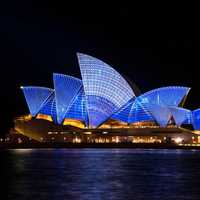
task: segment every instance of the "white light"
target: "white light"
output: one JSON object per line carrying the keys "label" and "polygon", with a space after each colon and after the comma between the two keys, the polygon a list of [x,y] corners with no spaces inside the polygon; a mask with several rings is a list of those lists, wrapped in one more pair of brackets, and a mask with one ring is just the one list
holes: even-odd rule
{"label": "white light", "polygon": [[120,137],[116,136],[116,143],[119,143],[119,138]]}
{"label": "white light", "polygon": [[19,153],[23,153],[24,154],[25,153],[29,153],[33,151],[33,149],[14,149],[14,152]]}
{"label": "white light", "polygon": [[178,137],[174,139],[175,142],[179,144],[180,143],[184,140],[183,139],[179,137]]}

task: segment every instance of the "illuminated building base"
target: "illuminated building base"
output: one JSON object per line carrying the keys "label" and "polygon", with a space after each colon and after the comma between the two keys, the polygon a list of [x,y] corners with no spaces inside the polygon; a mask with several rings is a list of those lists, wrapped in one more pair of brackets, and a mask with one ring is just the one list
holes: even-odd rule
{"label": "illuminated building base", "polygon": [[[117,122],[112,121],[105,124],[97,129],[84,128],[84,126],[77,122],[73,120],[65,121],[65,125],[60,125],[52,123],[51,120],[41,119],[45,116],[41,116],[38,118],[32,118],[26,116],[15,119],[15,127],[7,137],[7,141],[11,141],[15,143],[22,142],[32,141],[52,143],[52,142],[63,143],[153,143],[168,143],[185,144],[183,143],[191,144],[200,143],[200,137],[198,133],[196,134],[189,130],[177,127],[172,125],[165,128],[162,128],[152,123],[140,123],[128,125]],[[72,125],[78,125],[76,127]]]}

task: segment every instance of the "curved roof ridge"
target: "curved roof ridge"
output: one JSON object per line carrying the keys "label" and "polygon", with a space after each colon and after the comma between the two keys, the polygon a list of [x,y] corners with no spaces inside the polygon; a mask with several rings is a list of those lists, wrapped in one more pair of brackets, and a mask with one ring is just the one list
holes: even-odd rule
{"label": "curved roof ridge", "polygon": [[82,86],[82,81],[79,79],[72,76],[62,74],[54,73],[53,74],[53,79],[55,91],[56,106],[57,116],[57,120],[59,124],[62,123],[63,120],[68,109],[70,105]]}
{"label": "curved roof ridge", "polygon": [[41,86],[20,86],[20,89],[28,88],[26,89],[31,88],[29,89],[33,88],[38,89],[36,88],[41,89],[47,89],[53,92],[55,90],[52,88]]}
{"label": "curved roof ridge", "polygon": [[180,126],[185,122],[190,120],[191,118],[191,114],[192,112],[188,109],[187,109],[180,107],[172,106],[168,106],[169,109],[174,119],[175,123],[179,126]]}
{"label": "curved roof ridge", "polygon": [[156,104],[160,104],[171,106],[179,106],[184,97],[186,97],[190,89],[189,87],[177,86],[166,86],[168,87],[163,87],[154,89],[142,94],[138,98],[142,100],[142,101],[146,103]]}
{"label": "curved roof ridge", "polygon": [[140,96],[150,94],[154,92],[163,90],[167,89],[171,89],[169,88],[173,89],[182,88],[183,90],[183,88],[188,90],[187,94],[189,92],[191,88],[190,87],[182,86],[163,86],[165,87],[161,87],[150,90],[140,95]]}
{"label": "curved roof ridge", "polygon": [[196,111],[200,111],[200,108],[199,108],[192,110],[192,112]]}
{"label": "curved roof ridge", "polygon": [[168,106],[169,108],[176,109],[180,110],[191,111],[191,110],[181,107],[173,106]]}
{"label": "curved roof ridge", "polygon": [[50,88],[45,87],[31,86],[27,86],[23,87],[23,85],[21,88],[24,94],[26,101],[27,102],[30,113],[34,116],[36,116],[40,110],[46,102],[50,96],[54,93],[54,90]]}
{"label": "curved roof ridge", "polygon": [[[77,53],[78,60],[80,68],[83,84],[84,90],[86,97],[86,102],[88,110],[90,124],[95,127],[99,126],[102,122],[106,120],[115,112],[132,98],[135,96],[134,92],[126,80],[116,70],[106,63],[101,60],[86,54],[81,53]],[[107,102],[107,110],[108,112],[100,117],[99,109],[105,110],[105,107],[100,103],[106,100]],[[101,108],[95,108],[95,106],[101,106]],[[109,108],[114,107],[111,109]]]}
{"label": "curved roof ridge", "polygon": [[68,77],[77,81],[81,81],[82,83],[82,80],[78,78],[73,76],[60,73],[53,73],[53,77],[55,75],[61,76]]}
{"label": "curved roof ridge", "polygon": [[[122,75],[116,70],[111,66],[105,62],[95,57],[82,53],[79,53],[78,51],[77,55],[79,63],[80,69],[81,71],[81,62],[80,64],[81,57],[86,57],[92,59],[90,60],[94,60],[99,62],[101,63],[99,64],[97,65],[100,65],[101,64],[101,68],[102,67],[108,68],[114,72],[114,74],[111,74],[117,76],[126,84],[126,85],[131,92],[132,92],[134,98],[135,95],[134,92],[132,88],[128,82],[124,77],[123,75]],[[82,75],[82,70],[81,72],[81,77]]]}

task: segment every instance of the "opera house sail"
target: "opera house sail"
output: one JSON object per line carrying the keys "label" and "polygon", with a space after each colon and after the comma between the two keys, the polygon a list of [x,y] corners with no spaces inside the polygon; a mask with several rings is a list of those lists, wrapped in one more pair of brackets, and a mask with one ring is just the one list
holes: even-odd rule
{"label": "opera house sail", "polygon": [[[134,88],[130,86],[126,79],[119,74],[113,67],[98,59],[82,53],[77,53],[78,61],[82,79],[76,78],[68,75],[53,73],[53,88],[30,86],[21,86],[30,114],[15,120],[15,129],[21,134],[25,135],[38,141],[57,140],[71,141],[98,142],[129,141],[134,142],[162,142],[168,138],[172,139],[177,137],[177,135],[185,140],[199,140],[191,130],[195,131],[200,130],[200,113],[199,109],[192,111],[183,107],[190,88],[179,86],[171,86],[158,88],[142,94],[138,96]],[[192,127],[192,129],[186,129],[187,126]]]}

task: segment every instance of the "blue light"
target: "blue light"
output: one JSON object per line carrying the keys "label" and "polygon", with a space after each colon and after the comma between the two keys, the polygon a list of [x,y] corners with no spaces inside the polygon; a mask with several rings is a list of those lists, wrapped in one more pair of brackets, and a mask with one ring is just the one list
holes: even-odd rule
{"label": "blue light", "polygon": [[26,101],[28,105],[29,110],[32,116],[36,116],[49,97],[54,91],[53,89],[43,87],[29,86],[27,87],[21,87],[22,90],[24,94]]}
{"label": "blue light", "polygon": [[145,121],[155,121],[155,120],[152,115],[149,111],[145,104],[143,104],[141,103],[139,98],[135,98],[137,99],[133,102],[129,115],[129,123]]}
{"label": "blue light", "polygon": [[142,104],[138,98],[133,98],[116,113],[112,116],[112,119],[119,120],[127,123],[131,123],[143,121],[155,121],[153,117],[146,107]]}
{"label": "blue light", "polygon": [[87,109],[89,114],[88,118],[89,118],[90,125],[93,129],[94,128],[99,126],[108,119],[112,115],[113,111],[117,109],[116,106],[106,99],[105,98],[93,95],[88,95],[87,97],[89,104],[87,105]]}
{"label": "blue light", "polygon": [[83,86],[72,103],[68,109],[68,110],[65,115],[65,118],[75,119],[85,122],[86,126],[88,126],[88,119],[86,107],[85,96],[83,88]]}
{"label": "blue light", "polygon": [[192,112],[193,126],[195,130],[200,130],[200,109],[197,109],[193,111]]}
{"label": "blue light", "polygon": [[170,87],[164,87],[152,90],[143,94],[138,97],[137,98],[137,99],[141,104],[145,110],[150,112],[152,116],[157,122],[161,127],[163,127],[167,126],[169,120],[172,115],[168,107],[169,106],[179,106],[184,97],[187,96],[188,92],[189,92],[190,88],[186,87],[172,86],[168,86]]}
{"label": "blue light", "polygon": [[184,124],[192,124],[193,122],[192,115],[192,111],[191,111],[187,113],[186,114],[186,118],[183,123]]}
{"label": "blue light", "polygon": [[179,106],[179,105],[185,96],[187,96],[188,92],[189,92],[190,88],[186,87],[174,86],[167,86],[169,87],[164,87],[155,89],[145,93],[140,96],[141,102],[147,104],[147,103],[152,104],[164,105],[173,106]]}
{"label": "blue light", "polygon": [[[153,114],[154,113],[155,115],[156,111],[152,111],[152,104],[165,106],[173,105],[174,106],[178,106],[182,100],[188,93],[190,89],[190,88],[185,87],[173,86],[168,86],[170,87],[166,87],[155,89],[143,94],[135,99],[136,98],[134,98],[125,105],[119,109],[119,111],[111,117],[114,119],[130,123],[142,121],[155,121],[155,117],[157,122],[163,126],[165,126],[168,121],[168,119],[167,119],[163,116],[164,119],[160,120],[159,120],[158,113],[156,118]],[[169,116],[169,112],[165,109],[164,109],[168,114]],[[154,108],[156,108],[155,105]]]}
{"label": "blue light", "polygon": [[132,98],[135,96],[133,91],[129,85],[126,81],[118,72],[108,65],[102,61],[91,56],[86,55],[78,53],[78,59],[82,77],[83,82],[84,90],[86,97],[87,110],[89,115],[89,122],[92,127],[96,127],[98,126],[107,119],[115,112],[124,105]]}
{"label": "blue light", "polygon": [[179,126],[181,126],[183,124],[188,124],[190,122],[191,124],[190,118],[191,120],[191,111],[183,108],[177,107],[169,107],[171,113],[174,119],[176,124]]}
{"label": "blue light", "polygon": [[52,117],[55,122],[61,124],[65,118],[76,119],[85,123],[87,127],[96,128],[109,119],[119,120],[127,123],[131,123],[143,121],[153,121],[158,123],[162,127],[166,127],[172,115],[177,125],[193,123],[194,127],[200,130],[200,111],[196,110],[192,112],[186,109],[179,107],[191,88],[186,87],[172,86],[155,89],[136,97],[132,89],[124,78],[114,69],[102,61],[91,56],[78,53],[78,58],[81,74],[83,80],[78,79],[73,77],[61,74],[53,74],[54,86],[55,90],[43,87],[20,87],[22,89],[31,114],[35,116],[39,113],[53,116]]}
{"label": "blue light", "polygon": [[148,107],[148,109],[151,113],[157,122],[161,127],[166,127],[171,117],[171,113],[167,106],[164,106],[156,104],[149,104]]}
{"label": "blue light", "polygon": [[55,92],[53,92],[49,97],[46,102],[42,107],[39,112],[41,114],[50,115],[55,123],[57,123],[57,119],[56,108],[55,96]]}
{"label": "blue light", "polygon": [[135,98],[133,98],[126,103],[128,104],[126,104],[120,108],[117,112],[113,114],[111,118],[115,120],[119,120],[124,122],[129,123],[129,114],[134,101],[135,101]]}
{"label": "blue light", "polygon": [[61,74],[55,74],[54,72],[53,76],[55,92],[56,105],[57,115],[57,121],[60,125],[61,124],[69,107],[78,93],[81,87],[82,87],[82,83],[81,80],[74,77],[69,76]]}

